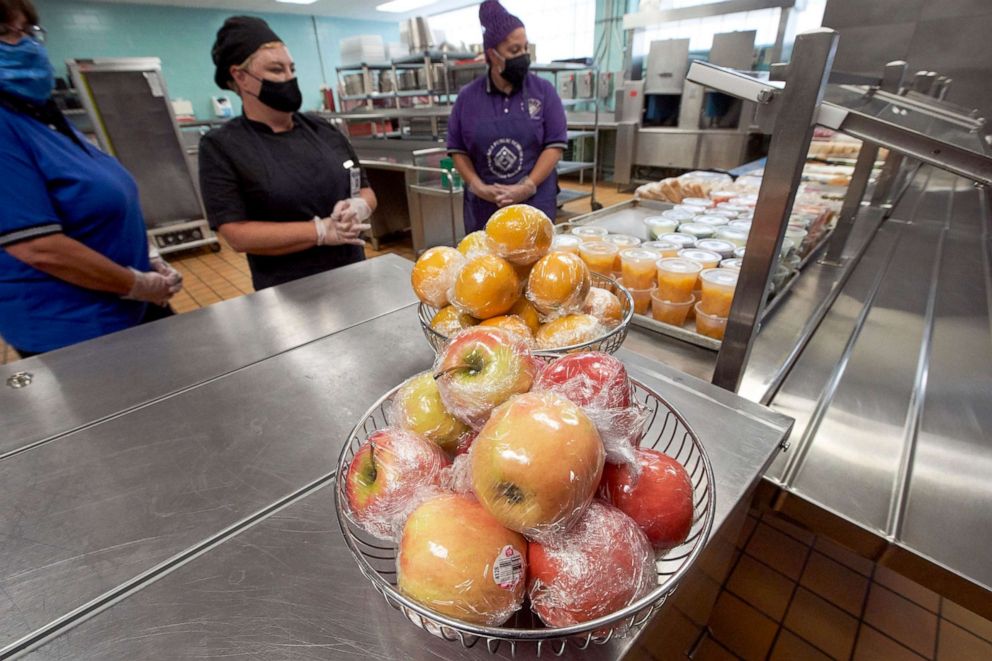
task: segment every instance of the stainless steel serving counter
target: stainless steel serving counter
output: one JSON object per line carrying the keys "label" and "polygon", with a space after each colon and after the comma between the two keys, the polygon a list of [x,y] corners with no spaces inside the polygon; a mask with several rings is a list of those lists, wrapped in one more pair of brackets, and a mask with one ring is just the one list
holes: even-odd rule
{"label": "stainless steel serving counter", "polygon": [[[0,461],[0,658],[22,653],[41,659],[114,659],[243,656],[255,658],[484,658],[485,649],[466,650],[419,631],[377,597],[348,554],[334,519],[331,489],[337,454],[354,421],[388,388],[432,363],[432,355],[416,321],[415,304],[402,302],[410,266],[383,257],[244,298],[251,314],[242,327],[224,322],[225,305],[132,330],[127,343],[114,336],[20,363],[18,367],[39,372],[60,364],[129,370],[129,398],[102,393],[102,407],[82,406],[99,389],[81,376],[64,384],[55,369],[51,389],[20,389],[21,429],[23,438],[46,438]],[[635,353],[623,351],[632,374],[669,399],[697,431],[711,457],[716,477],[715,535],[735,534],[728,517],[754,486],[791,428],[791,420]],[[214,349],[230,356],[199,369],[206,355],[166,352],[170,344],[193,335],[216,334]],[[55,438],[46,420],[52,390],[59,390],[61,406],[74,413]],[[174,379],[162,385],[156,372],[134,364],[147,355],[170,355]],[[631,637],[575,657],[618,658],[637,644]],[[266,328],[256,353],[238,351],[247,328]],[[287,320],[299,320],[284,338],[278,328]],[[353,308],[350,322],[340,317],[343,300]]]}

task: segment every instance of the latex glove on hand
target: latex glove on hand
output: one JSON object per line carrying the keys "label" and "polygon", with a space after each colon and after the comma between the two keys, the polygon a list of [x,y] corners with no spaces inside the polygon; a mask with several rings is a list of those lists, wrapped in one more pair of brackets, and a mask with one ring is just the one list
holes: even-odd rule
{"label": "latex glove on hand", "polygon": [[316,246],[348,245],[365,246],[365,241],[358,237],[363,228],[367,229],[371,226],[363,225],[357,225],[338,220],[333,216],[325,218],[314,217],[313,222],[315,226],[317,237]]}
{"label": "latex glove on hand", "polygon": [[151,257],[151,263],[152,271],[166,277],[170,286],[170,293],[173,295],[181,291],[183,284],[183,275],[159,256],[156,255]]}
{"label": "latex glove on hand", "polygon": [[155,272],[142,272],[129,267],[135,277],[130,292],[122,298],[132,300],[147,302],[162,306],[166,305],[173,294],[169,279],[165,275]]}
{"label": "latex glove on hand", "polygon": [[529,177],[526,177],[515,185],[508,185],[496,184],[497,194],[496,204],[501,208],[509,205],[522,203],[528,200],[536,194],[537,188],[535,184],[531,181]]}
{"label": "latex glove on hand", "polygon": [[494,204],[498,204],[499,189],[498,185],[487,185],[480,182],[479,184],[469,186],[470,192],[479,198]]}

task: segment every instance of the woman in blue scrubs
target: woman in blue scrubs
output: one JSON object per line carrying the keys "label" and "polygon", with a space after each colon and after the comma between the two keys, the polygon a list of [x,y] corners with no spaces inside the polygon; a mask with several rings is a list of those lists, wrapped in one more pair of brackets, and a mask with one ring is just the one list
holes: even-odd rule
{"label": "woman in blue scrubs", "polygon": [[551,83],[529,72],[530,62],[526,32],[520,19],[510,14],[495,0],[487,0],[479,6],[486,60],[489,65],[487,73],[462,89],[456,100],[448,124],[447,147],[457,169],[466,183],[464,210],[466,233],[482,229],[490,216],[499,208],[513,204],[526,203],[538,208],[554,220],[556,214],[558,186],[556,167],[567,144],[567,121],[561,100]]}
{"label": "woman in blue scrubs", "polygon": [[164,313],[147,305],[164,306],[181,288],[181,275],[159,258],[151,260],[136,184],[119,162],[90,145],[66,120],[51,99],[54,77],[43,42],[44,34],[31,0],[0,0],[0,201],[0,335],[23,357],[53,350],[142,323]]}

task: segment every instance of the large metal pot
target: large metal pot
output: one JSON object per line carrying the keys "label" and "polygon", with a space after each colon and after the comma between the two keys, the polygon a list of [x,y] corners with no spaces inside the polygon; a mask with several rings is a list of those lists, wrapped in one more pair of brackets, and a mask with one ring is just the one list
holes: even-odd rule
{"label": "large metal pot", "polygon": [[396,91],[396,79],[392,70],[385,70],[379,73],[379,88],[381,92],[388,93]]}
{"label": "large metal pot", "polygon": [[359,73],[345,75],[343,78],[345,94],[349,96],[355,96],[362,95],[367,93],[364,87],[364,75]]}

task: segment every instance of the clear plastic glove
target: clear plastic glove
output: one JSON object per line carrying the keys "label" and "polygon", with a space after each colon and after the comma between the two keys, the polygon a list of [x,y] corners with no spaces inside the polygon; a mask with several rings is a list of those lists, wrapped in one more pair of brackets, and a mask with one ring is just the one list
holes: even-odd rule
{"label": "clear plastic glove", "polygon": [[480,182],[479,184],[469,186],[469,190],[477,197],[494,204],[498,204],[499,188],[497,185],[487,185]]}
{"label": "clear plastic glove", "polygon": [[497,189],[496,204],[501,207],[522,203],[534,196],[537,191],[537,187],[528,176],[516,184],[508,185],[496,184],[493,188]]}
{"label": "clear plastic glove", "polygon": [[314,217],[313,222],[316,229],[317,239],[316,246],[348,245],[365,246],[365,241],[357,236],[365,229],[369,229],[370,225],[356,225],[338,220],[333,216],[324,218]]}
{"label": "clear plastic glove", "polygon": [[165,275],[155,272],[142,272],[129,267],[134,274],[135,280],[128,294],[121,298],[153,303],[164,307],[173,295],[169,279]]}
{"label": "clear plastic glove", "polygon": [[171,294],[175,294],[182,290],[183,282],[183,275],[158,255],[151,257],[151,265],[153,272],[157,273],[166,277],[169,282]]}

